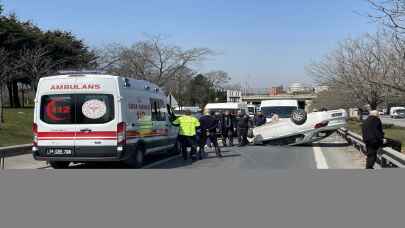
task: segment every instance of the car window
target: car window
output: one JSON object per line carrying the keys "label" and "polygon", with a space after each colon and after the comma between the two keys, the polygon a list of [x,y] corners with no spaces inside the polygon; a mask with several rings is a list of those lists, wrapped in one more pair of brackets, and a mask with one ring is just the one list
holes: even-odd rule
{"label": "car window", "polygon": [[165,121],[167,116],[167,109],[163,101],[158,99],[152,99],[154,98],[150,99],[151,107],[152,122],[153,121]]}
{"label": "car window", "polygon": [[41,102],[40,115],[40,119],[46,123],[51,124],[70,124],[74,123],[74,106],[73,97],[70,95],[47,95],[42,97]]}
{"label": "car window", "polygon": [[68,94],[64,95],[46,95],[41,97],[40,116],[41,120],[49,124],[100,124],[109,122],[114,119],[115,113],[113,95],[99,94]]}
{"label": "car window", "polygon": [[77,101],[76,124],[100,124],[109,122],[114,119],[114,103],[112,95],[98,94],[87,94],[85,95],[77,96]]}
{"label": "car window", "polygon": [[262,107],[261,110],[264,115],[268,118],[270,118],[275,114],[276,114],[280,117],[278,118],[289,118],[291,114],[294,110],[297,110],[297,107],[293,106],[277,106],[272,107]]}

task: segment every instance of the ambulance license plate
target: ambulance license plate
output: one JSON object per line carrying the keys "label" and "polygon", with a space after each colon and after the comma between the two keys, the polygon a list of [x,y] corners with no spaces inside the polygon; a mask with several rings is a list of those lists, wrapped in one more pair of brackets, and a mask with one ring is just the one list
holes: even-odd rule
{"label": "ambulance license plate", "polygon": [[48,156],[49,155],[72,155],[72,149],[68,149],[56,148],[49,148],[46,151]]}

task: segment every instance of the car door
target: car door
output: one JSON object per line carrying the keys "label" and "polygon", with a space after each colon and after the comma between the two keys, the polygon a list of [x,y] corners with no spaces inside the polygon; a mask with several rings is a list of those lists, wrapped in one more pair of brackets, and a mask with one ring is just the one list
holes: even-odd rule
{"label": "car door", "polygon": [[[74,152],[76,127],[74,123],[75,119],[75,112],[74,95],[70,92],[64,90],[64,87],[60,86],[60,81],[54,80],[43,80],[38,87],[39,94],[38,99],[38,107],[36,115],[39,117],[37,121],[38,145],[40,149],[39,154],[42,156],[72,156]],[[71,85],[75,84],[76,80],[75,78],[63,78],[63,83],[67,85]]]}
{"label": "car door", "polygon": [[175,144],[178,137],[179,129],[178,127],[172,124],[172,123],[176,118],[176,114],[175,116],[174,110],[171,106],[167,104],[166,106],[167,110],[167,115],[166,124],[168,131],[168,136],[169,144]]}
{"label": "car door", "polygon": [[156,148],[160,148],[164,147],[168,145],[168,128],[166,120],[167,116],[166,114],[167,114],[163,105],[163,101],[157,98],[151,98],[152,118],[153,125],[152,129],[152,135],[154,138],[153,143],[153,147]]}
{"label": "car door", "polygon": [[[81,83],[86,84],[99,84],[102,89],[98,90],[85,91],[75,96],[76,110],[76,151],[80,156],[91,157],[96,154],[100,157],[100,151],[113,151],[112,148],[117,146],[117,132],[116,132],[118,120],[119,108],[116,101],[118,100],[116,92],[117,90],[115,82],[113,79],[104,79],[86,78],[81,80]],[[105,154],[105,156],[112,156],[109,154]]]}

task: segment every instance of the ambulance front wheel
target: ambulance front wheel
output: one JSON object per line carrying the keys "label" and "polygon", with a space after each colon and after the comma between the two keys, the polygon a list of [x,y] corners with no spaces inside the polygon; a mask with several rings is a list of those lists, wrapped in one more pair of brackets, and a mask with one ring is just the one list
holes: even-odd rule
{"label": "ambulance front wheel", "polygon": [[69,167],[70,163],[69,161],[50,161],[49,163],[52,168],[57,169],[65,169]]}
{"label": "ambulance front wheel", "polygon": [[132,168],[136,168],[137,169],[142,168],[142,167],[144,163],[144,153],[145,155],[143,148],[139,146],[137,146],[135,150],[133,152],[128,158],[128,159],[124,161],[126,164]]}

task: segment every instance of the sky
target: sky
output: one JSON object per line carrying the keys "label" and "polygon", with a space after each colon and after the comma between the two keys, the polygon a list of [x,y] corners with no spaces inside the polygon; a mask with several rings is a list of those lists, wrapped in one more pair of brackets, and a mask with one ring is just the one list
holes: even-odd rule
{"label": "sky", "polygon": [[253,88],[262,88],[280,85],[288,85],[294,82],[312,84],[313,78],[305,72],[305,66],[319,59],[337,46],[338,42],[350,37],[355,38],[367,33],[376,31],[377,25],[364,15],[371,12],[368,3],[364,0],[219,0],[201,0],[197,1],[177,0],[39,0],[32,1],[23,0],[0,0],[5,6],[7,12],[15,12],[20,19],[31,20],[38,26],[44,29],[61,29],[69,31],[81,38],[92,48],[98,48],[113,42],[129,45],[150,35],[164,35],[169,43],[185,48],[206,47],[214,50],[217,54],[195,68],[199,71],[224,70],[232,77],[232,81]]}

